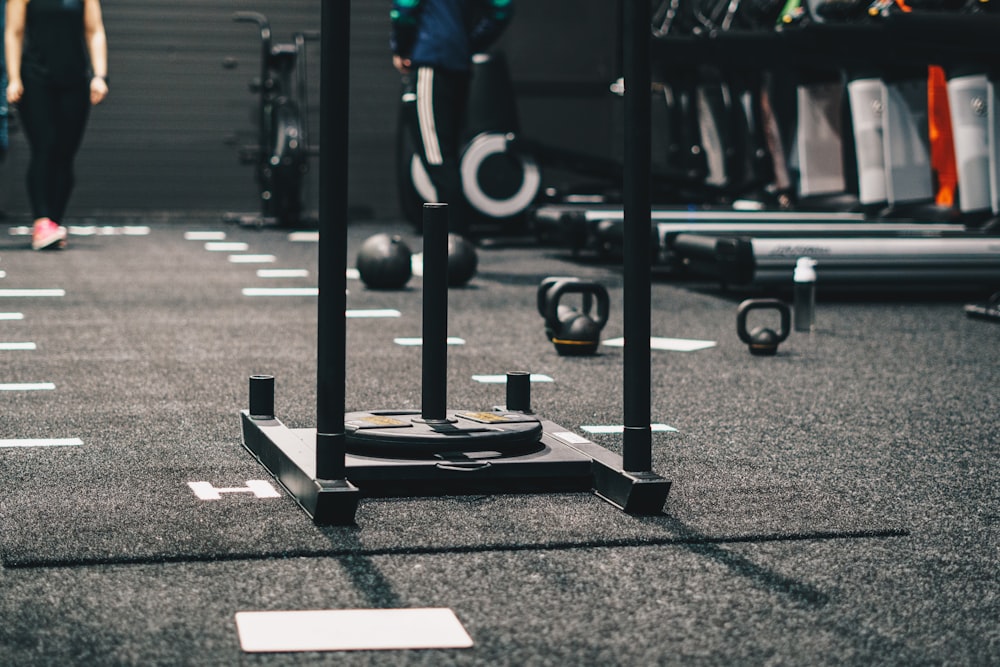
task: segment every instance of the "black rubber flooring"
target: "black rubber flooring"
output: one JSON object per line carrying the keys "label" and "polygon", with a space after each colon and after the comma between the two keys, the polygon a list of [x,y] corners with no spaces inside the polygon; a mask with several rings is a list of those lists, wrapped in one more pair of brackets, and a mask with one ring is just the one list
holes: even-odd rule
{"label": "black rubber flooring", "polygon": [[[139,222],[73,229],[67,251],[35,253],[15,226],[0,241],[0,344],[0,375],[0,663],[15,665],[445,664],[580,665],[723,664],[995,664],[1000,661],[1000,552],[997,456],[1000,451],[1000,325],[966,318],[961,306],[988,293],[869,294],[821,298],[815,335],[793,334],[773,358],[752,357],[735,334],[736,295],[698,284],[653,283],[653,335],[716,343],[693,352],[653,351],[652,420],[677,430],[654,433],[654,469],[674,483],[662,516],[630,517],[589,493],[363,499],[353,527],[316,527],[241,445],[239,411],[246,407],[248,376],[263,373],[276,376],[276,415],[293,429],[316,426],[316,296],[254,296],[244,290],[316,287],[317,242],[275,229],[253,230],[207,220]],[[603,337],[621,337],[621,274],[617,267],[573,260],[558,249],[511,241],[479,249],[480,272],[468,287],[450,290],[449,334],[465,341],[448,349],[448,406],[479,411],[504,402],[503,386],[472,379],[521,369],[552,378],[532,385],[532,406],[540,415],[617,452],[621,435],[589,433],[584,427],[622,424],[622,349],[604,346],[594,358],[560,358],[545,338],[535,304],[536,286],[548,274],[598,279],[612,291],[612,316]],[[456,613],[475,643],[472,649],[245,655],[233,619],[240,610],[448,607]],[[395,338],[420,337],[421,280],[416,276],[403,291],[373,291],[349,279],[349,309],[397,309],[399,317],[348,319],[347,410],[420,407],[420,348],[396,344]],[[401,232],[416,251],[421,241],[400,224],[351,226],[350,262],[364,237],[386,229]],[[202,501],[194,488],[241,489],[251,480],[270,481],[276,498],[235,491]],[[306,270],[308,274],[269,278],[258,270]]]}

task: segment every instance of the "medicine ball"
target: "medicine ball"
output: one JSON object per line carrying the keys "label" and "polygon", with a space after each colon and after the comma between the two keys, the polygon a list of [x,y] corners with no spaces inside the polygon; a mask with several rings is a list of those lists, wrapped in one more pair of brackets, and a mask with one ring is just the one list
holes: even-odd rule
{"label": "medicine ball", "polygon": [[400,236],[381,233],[372,236],[365,240],[357,254],[356,267],[362,280],[370,289],[399,289],[406,285],[412,275],[411,258],[411,250]]}
{"label": "medicine ball", "polygon": [[478,258],[474,245],[464,237],[450,232],[448,238],[448,286],[462,286],[469,282],[476,272],[478,264]]}

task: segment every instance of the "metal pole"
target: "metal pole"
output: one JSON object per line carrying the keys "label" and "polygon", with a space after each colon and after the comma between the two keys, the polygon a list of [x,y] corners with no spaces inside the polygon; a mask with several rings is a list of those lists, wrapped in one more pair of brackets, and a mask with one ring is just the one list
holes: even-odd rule
{"label": "metal pole", "polygon": [[630,472],[649,472],[652,467],[651,405],[650,396],[651,381],[650,362],[651,256],[649,244],[651,225],[651,166],[650,55],[651,9],[648,0],[624,0],[623,33],[623,52],[625,125],[624,148],[624,333],[625,337],[623,379],[624,422],[623,449],[623,468]]}
{"label": "metal pole", "polygon": [[448,205],[441,203],[426,203],[423,209],[423,265],[422,354],[422,403],[421,418],[426,421],[443,421],[447,419],[447,348],[448,312]]}
{"label": "metal pole", "polygon": [[349,68],[350,46],[350,0],[323,0],[321,10],[321,56],[319,194],[319,286],[318,311],[316,479],[339,480],[346,477],[345,448],[346,306],[348,159]]}

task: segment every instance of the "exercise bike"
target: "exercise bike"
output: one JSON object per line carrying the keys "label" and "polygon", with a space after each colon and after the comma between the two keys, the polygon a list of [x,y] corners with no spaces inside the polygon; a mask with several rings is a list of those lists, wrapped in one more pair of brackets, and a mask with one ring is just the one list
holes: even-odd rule
{"label": "exercise bike", "polygon": [[278,225],[284,227],[307,226],[310,222],[303,213],[303,192],[310,157],[319,154],[318,147],[309,145],[307,88],[306,41],[319,40],[319,32],[295,32],[291,43],[274,43],[269,22],[265,15],[255,12],[238,12],[233,15],[233,21],[253,23],[258,25],[261,45],[260,74],[249,83],[250,91],[258,96],[257,111],[257,143],[238,147],[240,164],[254,165],[260,201],[260,215],[228,213],[224,216],[227,221],[250,226]]}

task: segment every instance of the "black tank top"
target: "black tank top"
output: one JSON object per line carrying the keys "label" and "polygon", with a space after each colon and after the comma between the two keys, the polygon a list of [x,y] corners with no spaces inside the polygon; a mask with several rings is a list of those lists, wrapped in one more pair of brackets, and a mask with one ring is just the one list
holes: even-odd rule
{"label": "black tank top", "polygon": [[24,53],[22,57],[22,78],[60,85],[86,84],[89,80],[89,60],[85,43],[84,22],[84,0],[30,0],[27,4]]}

